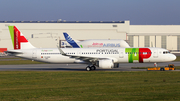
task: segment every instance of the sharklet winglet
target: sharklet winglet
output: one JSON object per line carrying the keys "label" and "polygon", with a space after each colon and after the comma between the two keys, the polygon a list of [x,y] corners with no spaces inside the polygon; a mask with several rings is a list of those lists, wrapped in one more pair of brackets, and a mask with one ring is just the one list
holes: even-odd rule
{"label": "sharklet winglet", "polygon": [[58,45],[57,47],[59,51],[62,55],[66,56],[67,54],[63,52],[61,48],[60,49]]}

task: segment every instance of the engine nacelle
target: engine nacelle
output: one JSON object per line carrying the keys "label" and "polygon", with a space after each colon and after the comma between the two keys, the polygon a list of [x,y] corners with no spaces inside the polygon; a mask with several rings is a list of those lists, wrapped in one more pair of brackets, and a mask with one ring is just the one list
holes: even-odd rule
{"label": "engine nacelle", "polygon": [[97,64],[99,68],[110,69],[114,67],[114,65],[113,60],[109,60],[111,59],[107,60],[99,60],[97,63]]}

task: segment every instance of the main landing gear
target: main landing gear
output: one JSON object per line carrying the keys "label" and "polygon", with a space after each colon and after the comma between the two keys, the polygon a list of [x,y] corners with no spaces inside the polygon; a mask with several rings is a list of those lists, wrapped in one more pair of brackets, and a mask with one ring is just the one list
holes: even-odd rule
{"label": "main landing gear", "polygon": [[96,68],[93,64],[92,66],[87,66],[86,69],[87,71],[96,70]]}

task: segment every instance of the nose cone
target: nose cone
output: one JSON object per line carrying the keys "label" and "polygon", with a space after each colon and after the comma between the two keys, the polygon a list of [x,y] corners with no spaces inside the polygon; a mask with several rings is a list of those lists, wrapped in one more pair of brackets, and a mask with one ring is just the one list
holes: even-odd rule
{"label": "nose cone", "polygon": [[173,53],[170,57],[171,62],[172,61],[176,60],[176,57]]}

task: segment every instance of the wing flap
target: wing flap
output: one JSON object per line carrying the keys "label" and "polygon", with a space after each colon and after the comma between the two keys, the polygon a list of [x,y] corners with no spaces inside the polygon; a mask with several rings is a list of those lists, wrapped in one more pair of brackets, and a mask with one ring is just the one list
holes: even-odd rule
{"label": "wing flap", "polygon": [[62,49],[57,46],[57,47],[62,55],[67,56],[71,58],[73,58],[77,59],[88,62],[95,62],[99,60],[107,59],[111,59],[107,57],[101,57],[87,56],[73,55],[68,54],[64,53]]}

